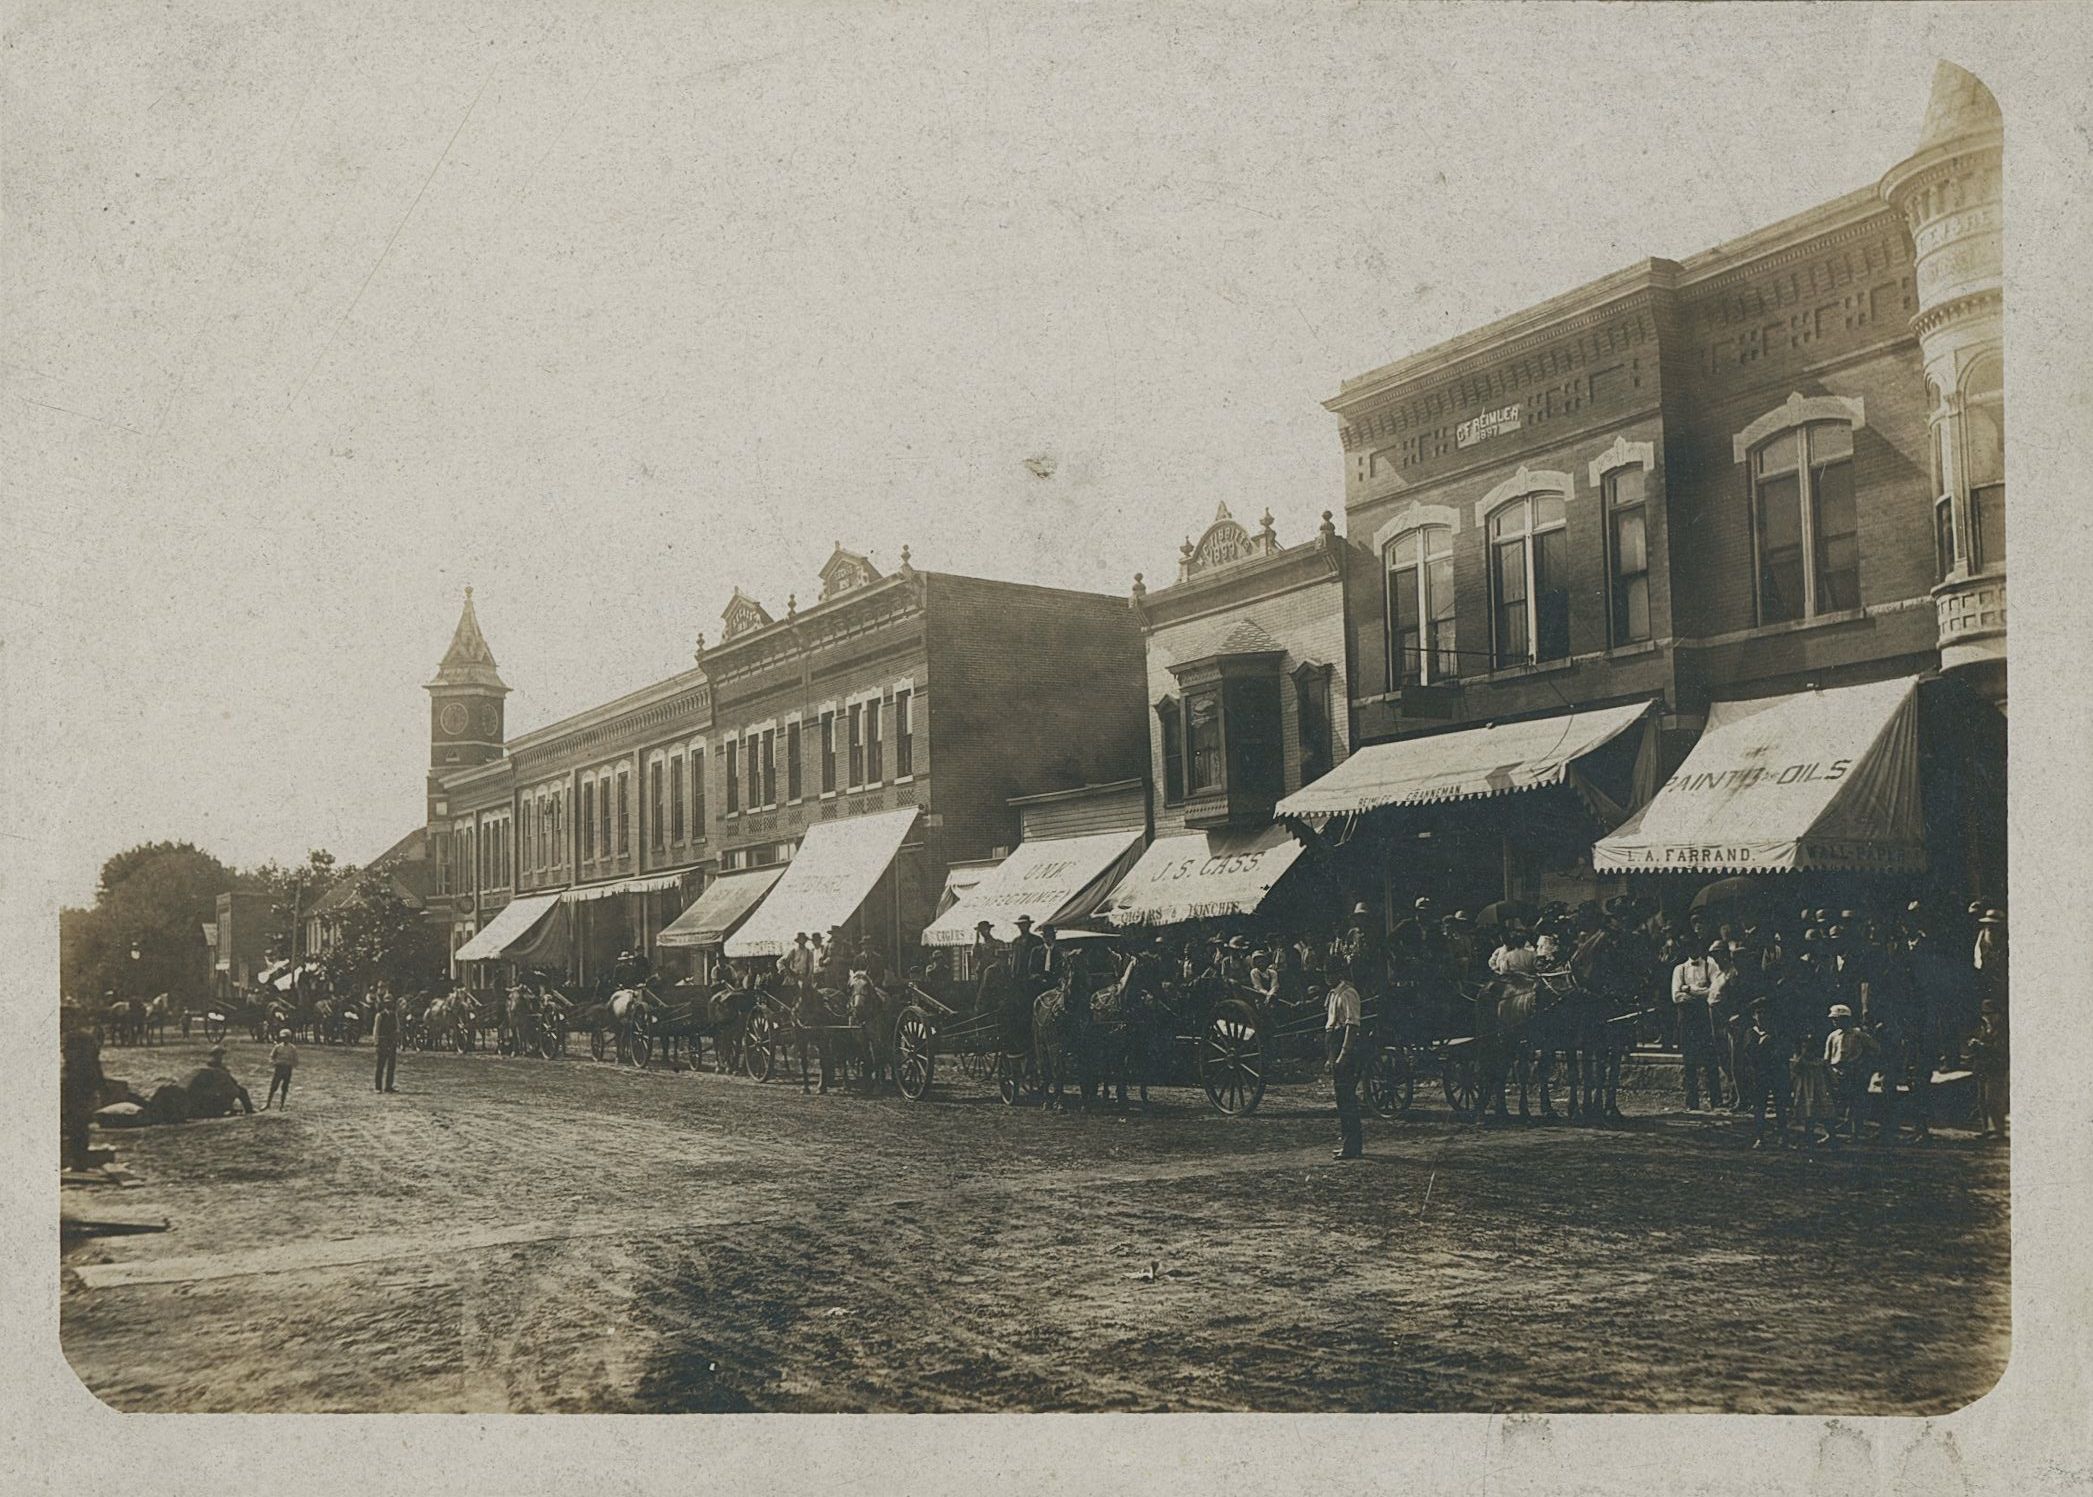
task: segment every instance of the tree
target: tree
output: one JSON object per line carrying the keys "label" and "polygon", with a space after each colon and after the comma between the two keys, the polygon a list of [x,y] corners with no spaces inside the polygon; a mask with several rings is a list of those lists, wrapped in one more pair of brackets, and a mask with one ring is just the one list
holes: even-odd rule
{"label": "tree", "polygon": [[398,992],[419,989],[443,982],[447,961],[447,946],[440,929],[381,872],[360,874],[351,894],[339,908],[339,940],[321,960],[321,979],[337,993],[361,993],[382,980]]}
{"label": "tree", "polygon": [[218,859],[187,842],[155,842],[129,848],[105,861],[95,907],[65,912],[61,918],[61,991],[90,1002],[108,991],[129,999],[166,991],[183,1000],[201,998],[206,990],[204,925],[215,919],[217,895],[232,885],[233,873]]}
{"label": "tree", "polygon": [[268,955],[279,959],[290,956],[299,946],[298,927],[319,899],[355,872],[354,867],[340,866],[331,851],[316,848],[309,851],[304,864],[287,868],[271,859],[242,876],[247,886],[270,895],[272,927]]}

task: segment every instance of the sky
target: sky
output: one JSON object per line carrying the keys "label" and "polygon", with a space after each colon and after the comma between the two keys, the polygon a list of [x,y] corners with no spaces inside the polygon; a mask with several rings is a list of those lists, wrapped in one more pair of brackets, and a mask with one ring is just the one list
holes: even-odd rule
{"label": "sky", "polygon": [[512,735],[685,668],[737,585],[780,614],[838,541],[890,568],[906,543],[917,566],[1125,594],[1136,571],[1160,581],[1220,503],[1296,542],[1343,499],[1337,421],[1320,406],[1343,380],[1650,255],[1681,257],[1874,181],[1914,146],[1935,60],[1948,55],[1990,78],[2013,42],[1967,11],[1846,9],[1406,8],[535,4],[469,5],[18,5],[5,56],[7,334],[0,347],[8,553],[4,619],[14,842],[36,848],[52,903],[89,901],[104,857],[145,838],[190,838],[240,866],[321,846],[362,862],[421,820],[430,678],[468,585],[506,681]]}

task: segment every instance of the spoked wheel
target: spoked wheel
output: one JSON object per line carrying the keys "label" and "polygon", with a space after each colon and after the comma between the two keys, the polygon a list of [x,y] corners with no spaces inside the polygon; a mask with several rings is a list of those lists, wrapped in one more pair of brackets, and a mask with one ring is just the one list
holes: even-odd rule
{"label": "spoked wheel", "polygon": [[1381,1049],[1374,1058],[1367,1079],[1370,1105],[1379,1117],[1390,1119],[1406,1116],[1414,1103],[1415,1075],[1407,1054],[1402,1048],[1392,1046]]}
{"label": "spoked wheel", "polygon": [[1198,1054],[1201,1082],[1212,1106],[1226,1115],[1253,1113],[1261,1102],[1266,1086],[1264,1045],[1257,1014],[1246,1003],[1231,1001],[1219,1005],[1200,1037]]}
{"label": "spoked wheel", "polygon": [[777,1024],[771,1016],[759,1010],[749,1017],[742,1049],[743,1069],[748,1076],[759,1082],[769,1081],[776,1068],[774,1049],[777,1038]]}
{"label": "spoked wheel", "polygon": [[459,1026],[454,1033],[454,1047],[458,1053],[470,1053],[475,1047],[475,1030],[468,1024]]}
{"label": "spoked wheel", "polygon": [[592,1030],[590,1046],[593,1058],[599,1062],[606,1059],[608,1051],[608,1032],[600,1026]]}
{"label": "spoked wheel", "polygon": [[1467,1048],[1444,1052],[1441,1064],[1442,1088],[1447,1102],[1457,1119],[1468,1121],[1478,1116],[1482,1100],[1482,1083],[1479,1059]]}
{"label": "spoked wheel", "polygon": [[998,1056],[997,1071],[997,1089],[999,1097],[1005,1105],[1014,1106],[1021,1100],[1025,1089],[1025,1068],[1029,1063],[1029,1058],[1008,1054]]}
{"label": "spoked wheel", "polygon": [[643,1069],[647,1067],[654,1053],[655,1041],[652,1032],[644,1025],[634,1025],[627,1035],[627,1047],[632,1063],[637,1067]]}
{"label": "spoked wheel", "polygon": [[903,1096],[912,1101],[919,1100],[927,1093],[933,1078],[935,1059],[935,1033],[928,1014],[919,1006],[911,1005],[902,1012],[896,1024],[894,1069],[898,1088]]}
{"label": "spoked wheel", "polygon": [[203,1019],[203,1031],[206,1038],[214,1043],[222,1042],[228,1033],[229,1021],[225,1015],[214,1013],[206,1013]]}

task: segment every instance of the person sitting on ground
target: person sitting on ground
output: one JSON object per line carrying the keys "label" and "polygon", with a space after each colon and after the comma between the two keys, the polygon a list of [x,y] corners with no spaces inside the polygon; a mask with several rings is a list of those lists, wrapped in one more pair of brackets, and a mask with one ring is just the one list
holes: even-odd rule
{"label": "person sitting on ground", "polygon": [[223,1046],[213,1046],[207,1053],[207,1064],[191,1072],[182,1082],[165,1084],[155,1089],[139,1116],[142,1123],[165,1123],[226,1116],[237,1110],[252,1116],[254,1109],[249,1092],[226,1069]]}
{"label": "person sitting on ground", "polygon": [[298,1058],[290,1030],[283,1029],[278,1032],[277,1041],[271,1052],[272,1077],[268,1094],[264,1104],[265,1111],[274,1103],[281,1109],[287,1108],[292,1075]]}

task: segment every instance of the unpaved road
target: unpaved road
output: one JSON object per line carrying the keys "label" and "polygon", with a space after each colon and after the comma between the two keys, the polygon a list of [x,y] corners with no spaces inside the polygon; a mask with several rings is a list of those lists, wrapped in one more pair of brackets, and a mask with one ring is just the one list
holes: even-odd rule
{"label": "unpaved road", "polygon": [[[66,1252],[61,1341],[87,1387],[124,1410],[1723,1410],[1828,1413],[1944,1412],[1985,1392],[2005,1367],[2009,1327],[2006,1157],[1962,1135],[1924,1149],[1820,1156],[1745,1153],[1739,1126],[1655,1109],[1614,1130],[1462,1127],[1439,1110],[1369,1127],[1367,1161],[1333,1165],[1334,1120],[1319,1089],[1276,1087],[1258,1117],[1222,1119],[1189,1090],[1163,1091],[1148,1116],[1059,1116],[1011,1110],[961,1080],[921,1104],[818,1095],[705,1074],[641,1074],[594,1062],[407,1055],[395,1097],[372,1093],[369,1051],[304,1047],[291,1111],[111,1136],[143,1189],[67,1191],[67,1205],[165,1213],[170,1233],[94,1240]],[[139,1083],[196,1063],[202,1043],[110,1053],[109,1070]],[[259,1095],[266,1087],[265,1047],[234,1043],[231,1064]]]}

